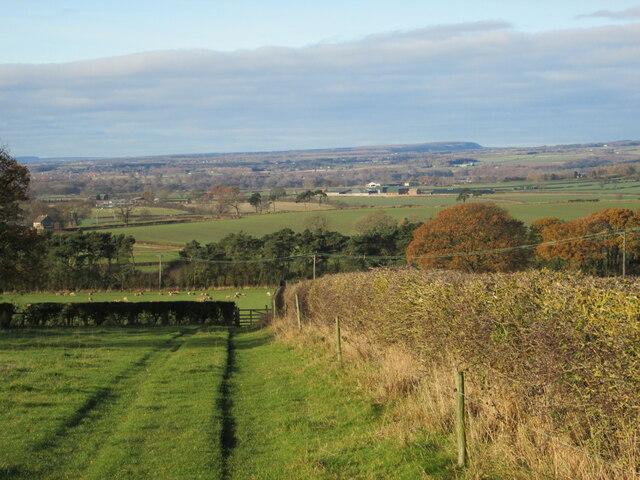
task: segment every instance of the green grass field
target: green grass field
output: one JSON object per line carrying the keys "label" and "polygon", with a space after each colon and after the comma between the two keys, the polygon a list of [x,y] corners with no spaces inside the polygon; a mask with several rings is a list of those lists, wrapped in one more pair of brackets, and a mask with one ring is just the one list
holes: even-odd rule
{"label": "green grass field", "polygon": [[266,330],[246,333],[220,328],[160,327],[156,328],[100,328],[0,331],[0,429],[0,477],[4,480],[167,479],[176,480],[209,479],[378,479],[455,478],[453,443],[450,438],[418,433],[411,442],[380,435],[388,406],[372,402],[339,367],[332,358],[274,343]]}
{"label": "green grass field", "polygon": [[[346,233],[353,233],[355,222],[361,218],[372,213],[372,209],[347,209],[345,210],[328,210],[321,212],[300,212],[273,214],[254,215],[242,217],[238,219],[228,219],[191,223],[138,227],[110,230],[115,234],[123,233],[134,236],[138,241],[155,243],[180,245],[195,239],[204,244],[219,240],[226,235],[232,233],[244,232],[258,237],[285,228],[290,228],[297,232],[305,229],[305,220],[312,216],[321,215],[328,219],[330,229]],[[406,217],[413,218],[427,218],[433,215],[435,208],[389,208],[384,210],[394,218],[400,220]]]}
{"label": "green grass field", "polygon": [[[166,289],[161,296],[157,291],[145,291],[142,296],[136,296],[134,292],[95,292],[91,295],[94,302],[110,302],[117,299],[121,300],[125,298],[130,302],[161,301],[195,301],[202,296],[201,293],[208,293],[213,301],[234,301],[241,309],[260,309],[271,305],[271,296],[267,292],[274,293],[275,287],[273,288],[235,289],[213,290],[197,290],[194,295],[188,295],[183,291],[177,294],[169,295]],[[8,302],[19,306],[31,303],[56,302],[67,302],[72,303],[87,302],[89,296],[87,292],[78,292],[74,295],[60,295],[52,293],[4,294],[0,294],[0,302]],[[240,293],[239,298],[234,295]]]}
{"label": "green grass field", "polygon": [[220,435],[221,419],[215,406],[226,358],[225,339],[226,331],[192,328],[123,329],[97,329],[0,332],[0,401],[3,413],[0,421],[3,434],[0,438],[0,477],[7,480],[21,479],[190,478],[209,478],[221,468],[219,447],[210,439]]}
{"label": "green grass field", "polygon": [[[194,239],[203,244],[219,240],[227,234],[242,232],[258,237],[285,228],[290,228],[296,231],[304,230],[308,218],[320,214],[328,220],[330,229],[347,234],[355,233],[354,227],[357,221],[379,209],[399,221],[405,218],[415,221],[426,221],[443,208],[456,203],[454,195],[440,198],[426,197],[402,198],[394,197],[378,198],[358,197],[376,204],[376,208],[329,210],[321,212],[301,212],[274,214],[253,215],[240,218],[190,223],[139,227],[111,230],[114,234],[124,233],[134,236],[137,241],[149,244],[159,244],[156,251],[151,245],[147,245],[137,261],[158,261],[157,252],[165,248],[169,255],[174,255],[178,247]],[[523,193],[521,198],[513,193],[480,197],[468,201],[494,201],[508,210],[512,215],[528,224],[534,220],[555,215],[563,220],[572,220],[606,208],[629,208],[635,210],[640,209],[640,199],[606,199],[596,202],[567,202],[572,198],[594,198],[582,193],[574,196],[551,195],[547,192],[538,197],[530,193]],[[420,206],[411,207],[395,206],[410,203]],[[384,209],[385,202],[392,203]]]}
{"label": "green grass field", "polygon": [[[144,206],[142,207],[134,207],[131,213],[131,217],[130,221],[134,222],[146,219],[155,219],[163,217],[175,217],[188,214],[189,213],[183,210],[170,208],[149,206],[149,207]],[[117,217],[117,208],[93,208],[88,218],[82,221],[82,226],[94,226],[103,223],[122,223]],[[145,213],[145,216],[140,216]]]}

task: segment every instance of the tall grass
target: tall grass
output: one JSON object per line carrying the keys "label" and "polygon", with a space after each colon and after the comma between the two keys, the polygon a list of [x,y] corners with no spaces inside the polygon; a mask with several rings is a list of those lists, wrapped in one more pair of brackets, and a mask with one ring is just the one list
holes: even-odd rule
{"label": "tall grass", "polygon": [[[590,278],[566,273],[530,272],[511,275],[473,275],[380,270],[367,273],[338,275],[296,285],[285,292],[286,315],[275,324],[280,336],[288,341],[332,344],[335,335],[332,324],[338,315],[343,328],[345,365],[359,371],[358,379],[380,400],[393,398],[402,400],[404,407],[387,429],[391,435],[411,436],[418,427],[450,432],[454,422],[454,371],[466,370],[468,382],[466,395],[472,462],[465,475],[473,479],[486,475],[519,478],[631,479],[640,466],[640,437],[638,433],[640,366],[640,286],[637,282]],[[304,319],[303,331],[298,333],[295,312],[295,294],[300,296]]]}

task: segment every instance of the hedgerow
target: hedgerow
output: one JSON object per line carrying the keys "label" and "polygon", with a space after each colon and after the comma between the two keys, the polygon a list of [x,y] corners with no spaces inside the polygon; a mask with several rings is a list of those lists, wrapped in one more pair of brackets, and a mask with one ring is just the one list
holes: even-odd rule
{"label": "hedgerow", "polygon": [[561,434],[577,445],[585,446],[610,459],[616,458],[634,471],[639,465],[630,465],[640,448],[640,439],[637,434],[640,397],[640,281],[594,278],[579,274],[544,271],[533,271],[510,274],[468,274],[438,271],[376,270],[370,272],[325,276],[313,282],[304,282],[287,289],[285,299],[289,323],[295,322],[295,295],[299,297],[306,325],[329,329],[339,316],[346,341],[355,336],[366,337],[374,346],[398,345],[414,354],[425,366],[445,364],[466,371],[491,403],[491,396],[510,391],[522,415],[518,420],[526,421],[526,417],[544,418],[552,434]]}
{"label": "hedgerow", "polygon": [[36,327],[46,327],[100,325],[124,326],[129,325],[195,325],[199,324],[216,325],[233,325],[237,322],[235,302],[204,302],[176,301],[174,302],[147,302],[127,303],[103,302],[81,303],[42,303],[30,304],[16,311],[12,304],[0,304],[0,327],[5,328]]}

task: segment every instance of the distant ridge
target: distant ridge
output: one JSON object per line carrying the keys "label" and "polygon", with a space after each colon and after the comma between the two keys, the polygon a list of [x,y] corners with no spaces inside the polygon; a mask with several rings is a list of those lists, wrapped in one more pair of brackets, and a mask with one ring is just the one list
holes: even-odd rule
{"label": "distant ridge", "polygon": [[143,155],[116,157],[46,157],[29,156],[17,157],[18,161],[22,163],[69,162],[76,162],[100,160],[118,161],[147,160],[188,159],[229,157],[241,155],[245,157],[279,155],[290,155],[309,156],[334,154],[338,153],[351,154],[364,154],[369,153],[384,154],[420,152],[442,152],[484,149],[476,142],[450,141],[448,142],[434,142],[414,144],[399,144],[333,148],[263,151],[244,152],[208,153],[161,154],[155,155]]}

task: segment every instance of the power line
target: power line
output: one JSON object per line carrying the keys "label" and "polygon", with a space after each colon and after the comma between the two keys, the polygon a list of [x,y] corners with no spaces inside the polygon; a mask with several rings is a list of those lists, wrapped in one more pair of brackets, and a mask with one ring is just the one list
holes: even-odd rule
{"label": "power line", "polygon": [[[506,253],[518,250],[526,250],[536,248],[540,246],[548,246],[574,242],[582,240],[595,239],[601,237],[608,237],[630,233],[638,232],[640,229],[637,228],[629,230],[620,230],[582,235],[582,236],[524,245],[492,249],[478,250],[467,252],[456,252],[421,255],[413,257],[413,259],[433,259],[498,254]],[[240,259],[234,260],[230,259],[216,260],[199,258],[185,259],[180,260],[191,262],[217,264],[254,264],[286,261],[317,257],[315,258],[365,260],[393,260],[398,261],[407,259],[406,255],[394,255],[396,256],[382,255],[346,254],[340,253],[311,253],[281,257],[262,258],[252,259]]]}

